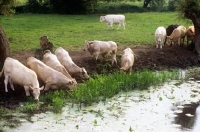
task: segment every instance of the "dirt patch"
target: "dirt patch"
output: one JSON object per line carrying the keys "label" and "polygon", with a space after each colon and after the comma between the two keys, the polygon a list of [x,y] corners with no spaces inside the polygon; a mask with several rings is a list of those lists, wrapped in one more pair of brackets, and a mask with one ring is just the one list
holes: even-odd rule
{"label": "dirt patch", "polygon": [[[195,53],[190,50],[186,47],[172,46],[173,47],[167,46],[166,46],[162,49],[156,49],[155,46],[142,46],[138,47],[133,47],[132,49],[134,53],[135,57],[135,62],[133,66],[133,71],[143,69],[158,70],[176,68],[180,69],[179,68],[183,69],[189,67],[195,66],[199,66],[200,64],[200,57]],[[111,73],[115,71],[119,70],[120,64],[120,60],[122,52],[125,48],[126,47],[120,47],[119,45],[118,49],[118,53],[117,57],[118,65],[112,66],[111,65],[110,58],[106,58],[105,60],[101,58],[97,61],[95,61],[89,53],[90,52],[78,50],[76,51],[68,51],[73,60],[77,65],[81,67],[85,67],[88,72],[88,73],[91,77],[94,73],[102,74],[103,72],[104,74]],[[19,101],[16,102],[16,100],[20,94],[25,96],[25,92],[23,88],[19,89],[21,90],[16,89],[16,91],[12,91],[8,86],[9,93],[5,93],[3,79],[5,78],[0,78],[0,95],[1,93],[0,102],[0,106],[5,105],[10,108],[12,108],[15,103],[19,104]],[[35,51],[31,50],[33,51],[26,51],[14,52],[12,53],[12,57],[19,60],[21,62],[25,64],[27,58],[31,56],[35,56]],[[23,97],[23,102],[24,100],[27,97]]]}

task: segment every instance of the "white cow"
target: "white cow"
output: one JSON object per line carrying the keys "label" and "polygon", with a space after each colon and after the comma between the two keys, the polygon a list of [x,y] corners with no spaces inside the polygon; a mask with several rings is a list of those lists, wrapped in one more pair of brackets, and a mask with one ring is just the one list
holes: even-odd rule
{"label": "white cow", "polygon": [[33,57],[29,57],[27,60],[27,66],[34,71],[35,71],[38,77],[38,79],[42,80],[45,84],[44,92],[50,89],[70,89],[70,90],[74,89],[76,85],[72,80],[68,78],[60,72],[59,72],[48,66],[41,61]]}
{"label": "white cow", "polygon": [[129,48],[126,48],[123,52],[121,59],[121,68],[120,69],[124,71],[129,71],[129,74],[131,74],[133,63],[134,65],[134,55],[133,51]]}
{"label": "white cow", "polygon": [[117,44],[115,42],[111,41],[97,41],[99,40],[89,41],[85,40],[84,47],[84,51],[89,51],[91,55],[93,55],[97,61],[99,55],[102,55],[104,57],[109,54],[111,54],[112,64],[113,66],[114,62],[117,64],[116,56],[117,48]]}
{"label": "white cow", "polygon": [[44,53],[43,58],[43,62],[47,65],[56,70],[62,73],[67,77],[72,80],[75,84],[77,84],[76,80],[73,78],[71,76],[65,68],[59,61],[56,55],[52,54],[50,50],[45,50]]}
{"label": "white cow", "polygon": [[157,28],[155,32],[156,47],[157,49],[160,45],[160,48],[161,50],[163,45],[164,47],[164,43],[166,38],[166,29],[162,26],[161,26]]}
{"label": "white cow", "polygon": [[9,57],[7,57],[4,63],[4,65],[2,71],[1,70],[0,75],[1,77],[4,71],[5,79],[4,81],[5,85],[5,91],[8,92],[7,85],[9,80],[10,85],[13,91],[14,89],[13,82],[22,86],[24,86],[25,92],[26,92],[26,96],[30,96],[30,94],[29,90],[32,90],[33,92],[34,99],[37,101],[39,100],[40,90],[43,90],[43,87],[39,88],[39,84],[38,79],[36,73],[32,70],[28,68],[21,63],[19,61]]}
{"label": "white cow", "polygon": [[55,50],[55,54],[60,62],[66,69],[72,77],[77,77],[83,79],[88,79],[89,77],[86,70],[84,69],[86,68],[81,68],[75,64],[69,55],[69,54],[66,50],[61,47],[60,47]]}
{"label": "white cow", "polygon": [[118,24],[118,26],[117,31],[119,29],[122,24],[124,28],[125,31],[125,16],[123,15],[107,15],[105,16],[100,16],[100,22],[104,22],[105,21],[107,23],[108,29],[109,27],[113,29],[113,24]]}

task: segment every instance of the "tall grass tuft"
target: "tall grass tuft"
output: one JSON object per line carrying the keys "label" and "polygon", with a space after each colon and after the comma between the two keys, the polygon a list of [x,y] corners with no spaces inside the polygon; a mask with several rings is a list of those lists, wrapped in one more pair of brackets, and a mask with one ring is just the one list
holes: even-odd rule
{"label": "tall grass tuft", "polygon": [[170,79],[174,79],[178,78],[178,72],[175,71],[171,72],[165,71],[159,72],[155,72],[147,70],[143,71],[139,71],[133,72],[132,73],[131,75],[118,72],[113,73],[106,76],[102,75],[97,75],[96,74],[95,79],[91,79],[83,84],[78,85],[77,89],[74,90],[69,96],[73,103],[81,103],[86,104],[84,105],[90,104],[101,99],[105,99],[113,96],[121,91],[128,91],[136,89],[143,90],[144,90],[151,86],[158,86],[158,85],[170,80]]}

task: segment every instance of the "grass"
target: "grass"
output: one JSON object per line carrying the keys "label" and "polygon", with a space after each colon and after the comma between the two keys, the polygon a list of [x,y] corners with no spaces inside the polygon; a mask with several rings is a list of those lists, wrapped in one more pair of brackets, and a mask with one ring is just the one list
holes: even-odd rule
{"label": "grass", "polygon": [[125,74],[118,72],[105,76],[103,75],[96,75],[95,79],[90,79],[89,81],[82,84],[78,85],[77,89],[76,89],[69,94],[69,96],[68,96],[73,103],[82,103],[87,105],[97,101],[97,102],[101,100],[102,99],[104,100],[113,96],[121,91],[128,91],[136,89],[140,90],[144,90],[151,86],[158,86],[158,85],[170,80],[170,79],[174,79],[178,78],[178,72],[174,71],[170,72],[166,71],[158,72],[154,72],[147,70],[143,71],[136,71],[131,74],[132,75]]}
{"label": "grass", "polygon": [[34,50],[39,48],[39,37],[46,35],[48,36],[50,40],[55,46],[55,48],[61,46],[70,50],[78,50],[82,49],[85,40],[111,40],[116,42],[119,46],[122,45],[132,47],[136,45],[146,44],[155,45],[154,34],[155,31],[158,26],[162,26],[166,27],[171,24],[176,23],[188,27],[192,23],[188,23],[177,18],[177,14],[170,12],[165,12],[160,13],[156,12],[150,12],[146,13],[125,13],[126,19],[126,30],[121,29],[116,31],[117,26],[114,25],[115,30],[107,29],[106,23],[99,23],[99,14],[89,15],[54,15],[50,14],[46,15],[42,14],[17,14],[9,17],[7,16],[0,16],[0,24],[3,28],[9,40],[10,44],[11,51],[30,50]]}

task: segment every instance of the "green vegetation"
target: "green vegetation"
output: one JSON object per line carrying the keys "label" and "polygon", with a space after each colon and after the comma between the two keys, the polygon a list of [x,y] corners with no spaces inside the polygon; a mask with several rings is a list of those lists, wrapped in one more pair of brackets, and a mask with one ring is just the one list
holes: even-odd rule
{"label": "green vegetation", "polygon": [[96,15],[55,15],[33,14],[20,14],[9,17],[4,16],[0,16],[0,21],[3,28],[10,42],[11,51],[30,50],[34,50],[39,48],[39,37],[46,35],[48,36],[50,40],[55,46],[55,48],[61,46],[70,50],[74,49],[78,50],[82,50],[84,41],[87,40],[112,40],[116,42],[120,46],[128,46],[132,47],[143,44],[155,45],[154,32],[158,26],[162,26],[167,27],[168,25],[176,23],[188,27],[192,23],[187,23],[178,19],[176,13],[161,13],[155,12],[157,13],[126,13],[126,30],[121,29],[116,31],[117,25],[114,25],[115,30],[107,29],[106,23],[99,23],[99,15],[95,14]]}

